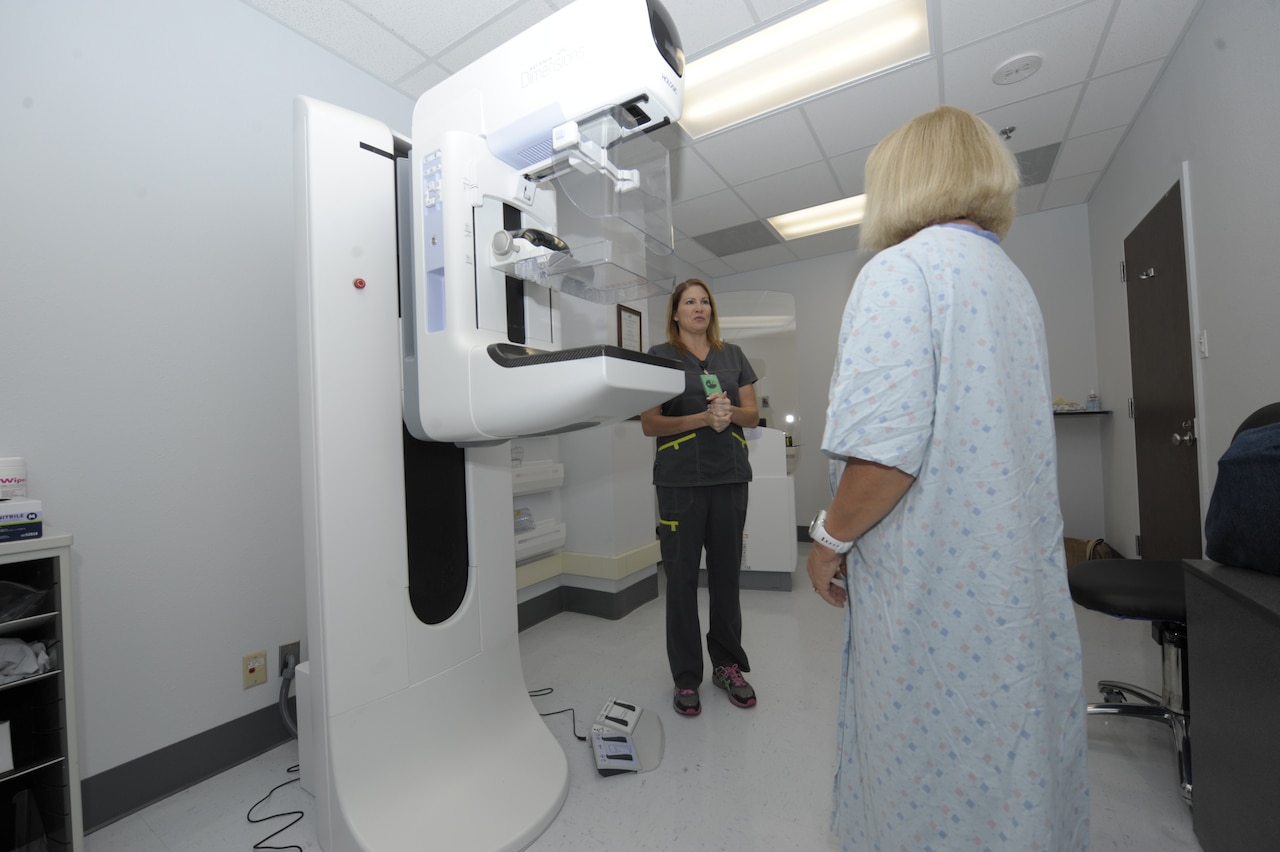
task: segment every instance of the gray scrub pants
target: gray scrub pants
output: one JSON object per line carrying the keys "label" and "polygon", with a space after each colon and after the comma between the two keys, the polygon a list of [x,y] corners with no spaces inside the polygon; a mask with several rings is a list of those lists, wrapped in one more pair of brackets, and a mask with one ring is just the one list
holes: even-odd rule
{"label": "gray scrub pants", "polygon": [[682,487],[657,487],[660,548],[666,580],[667,651],[675,688],[699,688],[704,674],[697,595],[702,550],[706,549],[710,620],[705,642],[713,667],[737,664],[743,672],[751,670],[741,643],[742,621],[739,597],[739,579],[749,487],[746,482],[721,485]]}

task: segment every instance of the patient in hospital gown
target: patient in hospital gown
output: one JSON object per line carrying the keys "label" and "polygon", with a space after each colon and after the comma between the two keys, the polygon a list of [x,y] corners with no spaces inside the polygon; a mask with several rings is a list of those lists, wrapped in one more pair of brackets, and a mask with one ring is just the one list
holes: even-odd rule
{"label": "patient in hospital gown", "polygon": [[[827,511],[826,532],[839,541],[857,540],[843,564],[838,554],[815,543],[808,570],[816,590],[834,604],[847,604],[833,828],[849,850],[1076,850],[1088,847],[1086,747],[1079,636],[1067,585],[1055,467],[1055,442],[1042,317],[1029,284],[998,244],[1012,220],[1011,197],[1007,217],[991,214],[986,202],[960,206],[944,201],[937,222],[921,228],[892,211],[880,215],[901,226],[896,232],[871,223],[884,245],[857,278],[843,316],[822,450],[833,458],[834,501]],[[897,131],[907,135],[867,162],[869,198],[876,168],[894,169],[890,156],[916,163],[911,139],[935,133],[957,147],[1000,145],[993,132],[970,114],[944,106]],[[978,174],[992,167],[978,155]],[[1016,177],[995,195],[1016,189]]]}

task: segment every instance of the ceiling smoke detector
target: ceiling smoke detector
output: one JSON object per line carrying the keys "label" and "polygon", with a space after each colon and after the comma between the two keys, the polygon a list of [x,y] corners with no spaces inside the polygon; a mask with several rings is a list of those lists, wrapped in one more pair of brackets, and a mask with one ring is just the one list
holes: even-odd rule
{"label": "ceiling smoke detector", "polygon": [[1039,70],[1043,63],[1042,57],[1037,54],[1030,53],[1014,57],[996,69],[992,76],[993,82],[999,85],[1006,85],[1019,82],[1031,76]]}

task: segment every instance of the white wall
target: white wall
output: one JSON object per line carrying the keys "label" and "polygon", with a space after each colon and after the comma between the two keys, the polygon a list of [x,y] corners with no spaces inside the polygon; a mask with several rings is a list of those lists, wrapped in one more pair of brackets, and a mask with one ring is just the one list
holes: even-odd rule
{"label": "white wall", "polygon": [[[853,251],[718,279],[712,284],[717,293],[744,290],[773,290],[793,293],[796,305],[798,394],[801,423],[801,449],[795,474],[797,520],[804,524],[831,501],[827,460],[819,451],[841,315],[852,285],[865,260],[863,253]],[[1082,402],[1098,381],[1092,323],[1094,315],[1087,212],[1083,204],[1072,207],[1018,217],[1004,246],[1028,278],[1044,313],[1054,394]],[[1059,465],[1062,476],[1064,514],[1069,518],[1068,534],[1082,535],[1102,527],[1102,494],[1097,430],[1061,429]]]}
{"label": "white wall", "polygon": [[[1280,229],[1280,161],[1274,152],[1280,129],[1280,101],[1275,88],[1280,76],[1280,4],[1258,0],[1206,0],[1088,204],[1099,359],[1105,366],[1099,381],[1103,401],[1118,405],[1132,393],[1126,299],[1118,273],[1125,237],[1181,175],[1184,161],[1189,171],[1192,275],[1198,289],[1201,326],[1208,333],[1209,357],[1199,361],[1203,390],[1199,416],[1202,492],[1207,492],[1216,476],[1216,464],[1239,423],[1256,408],[1280,399],[1280,288],[1277,284],[1274,244]],[[1103,443],[1108,501],[1107,538],[1129,553],[1139,529],[1133,428],[1127,417],[1112,417]]]}
{"label": "white wall", "polygon": [[[90,776],[276,702],[276,646],[305,637],[293,272],[292,99],[300,92],[360,110],[407,132],[412,106],[408,99],[235,0],[8,1],[0,5],[0,362],[0,454],[27,458],[32,496],[43,499],[49,525],[72,533],[82,773]],[[270,651],[272,675],[267,686],[242,691],[240,656],[263,647]]]}

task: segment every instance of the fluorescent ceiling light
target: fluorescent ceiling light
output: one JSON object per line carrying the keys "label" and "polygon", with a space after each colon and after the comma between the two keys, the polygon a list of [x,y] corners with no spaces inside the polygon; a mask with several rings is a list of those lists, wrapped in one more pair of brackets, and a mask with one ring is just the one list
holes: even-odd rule
{"label": "fluorescent ceiling light", "polygon": [[789,240],[824,232],[852,226],[861,222],[865,213],[866,196],[864,194],[769,218],[768,221],[784,239]]}
{"label": "fluorescent ceiling light", "polygon": [[686,65],[683,115],[679,122],[694,139],[929,54],[930,46],[925,0],[829,0]]}

